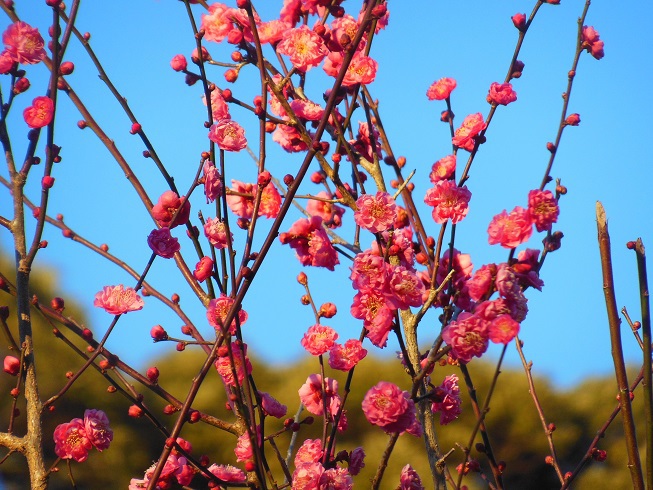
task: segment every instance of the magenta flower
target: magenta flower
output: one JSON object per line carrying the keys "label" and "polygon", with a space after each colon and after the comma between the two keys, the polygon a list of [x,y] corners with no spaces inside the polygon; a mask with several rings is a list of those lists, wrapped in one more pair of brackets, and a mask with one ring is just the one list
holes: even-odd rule
{"label": "magenta flower", "polygon": [[455,134],[452,140],[453,145],[471,152],[473,150],[475,143],[475,137],[479,135],[487,126],[483,119],[482,113],[476,113],[467,116],[463,121],[462,125],[455,132]]}
{"label": "magenta flower", "polygon": [[93,446],[86,432],[83,419],[76,418],[67,423],[61,424],[56,427],[54,432],[55,452],[57,456],[63,459],[73,459],[78,462],[84,462]]}
{"label": "magenta flower", "polygon": [[441,224],[449,220],[454,224],[458,223],[467,215],[469,202],[471,198],[471,193],[466,186],[458,187],[454,181],[448,180],[443,180],[436,183],[435,186],[427,191],[424,201],[428,206],[433,206],[432,217],[436,223]]}
{"label": "magenta flower", "polygon": [[450,97],[451,92],[456,88],[457,84],[456,80],[452,78],[442,78],[431,85],[427,91],[426,95],[429,100],[444,100]]}
{"label": "magenta flower", "polygon": [[244,129],[236,122],[228,119],[222,119],[212,126],[211,127],[208,135],[210,140],[217,144],[220,149],[226,151],[237,152],[243,149],[247,146]]}
{"label": "magenta flower", "polygon": [[[190,202],[182,196],[181,198],[174,192],[169,190],[164,192],[159,198],[158,202],[153,206],[151,211],[153,217],[161,227],[166,227],[173,228],[180,225],[186,224],[189,218],[190,212]],[[173,217],[181,207],[176,217],[173,223]]]}
{"label": "magenta flower", "polygon": [[470,279],[466,283],[469,295],[472,300],[477,302],[489,296],[493,290],[494,280],[497,270],[496,264],[487,264],[478,269]]}
{"label": "magenta flower", "polygon": [[505,209],[499,215],[495,215],[488,228],[489,244],[499,244],[503,247],[509,249],[514,248],[528,240],[532,233],[532,219],[528,210],[517,206],[508,214]]}
{"label": "magenta flower", "polygon": [[232,20],[232,16],[234,9],[220,3],[213,3],[209,8],[209,13],[201,15],[201,28],[205,33],[204,38],[205,40],[219,43],[228,36],[230,32],[234,27]]}
{"label": "magenta flower", "polygon": [[261,398],[261,407],[263,411],[266,415],[272,416],[277,418],[281,418],[285,416],[287,412],[287,406],[282,404],[272,396],[268,393],[259,391],[259,395]]}
{"label": "magenta flower", "polygon": [[504,83],[500,84],[496,82],[493,82],[490,87],[487,98],[488,102],[493,103],[499,105],[507,105],[517,100],[517,94],[513,89],[511,83]]}
{"label": "magenta flower", "polygon": [[[252,373],[252,366],[249,359],[246,355],[247,351],[247,347],[245,343],[242,349],[240,343],[232,342],[231,347],[233,354],[233,359],[235,370],[232,367],[230,358],[227,354],[219,356],[215,363],[215,367],[225,383],[232,386],[236,386],[236,378],[238,381],[238,385],[242,385],[245,377]],[[243,356],[245,361],[243,365]]]}
{"label": "magenta flower", "polygon": [[40,96],[33,99],[32,105],[26,108],[23,113],[24,120],[30,128],[41,128],[47,126],[52,121],[54,114],[54,102],[48,97],[44,96]]}
{"label": "magenta flower", "polygon": [[215,166],[213,162],[206,160],[203,167],[204,187],[204,192],[207,199],[207,203],[215,201],[222,194],[223,188],[222,180],[220,174]]}
{"label": "magenta flower", "polygon": [[302,346],[311,354],[317,356],[321,355],[329,351],[334,345],[338,337],[337,331],[327,326],[317,324],[310,327],[303,337],[301,341]]}
{"label": "magenta flower", "polygon": [[126,288],[122,285],[116,286],[105,286],[102,291],[98,292],[95,297],[94,306],[102,308],[108,313],[115,315],[123,314],[132,311],[142,310],[144,303],[142,299],[133,288],[128,287]]}
{"label": "magenta flower", "polygon": [[[340,227],[342,224],[342,216],[345,211],[345,209],[332,203],[314,199],[309,199],[306,206],[306,210],[310,216],[319,216],[323,219],[323,224],[329,228],[334,229]],[[320,191],[316,196],[325,199],[333,199],[333,196],[324,191]]]}
{"label": "magenta flower", "polygon": [[223,482],[227,482],[242,483],[246,481],[246,473],[240,469],[236,467],[229,465],[221,465],[213,464],[206,469]]}
{"label": "magenta flower", "polygon": [[320,267],[324,267],[332,271],[339,262],[338,256],[322,226],[322,220],[319,216],[315,216],[310,219],[300,219],[294,223],[288,231],[279,235],[280,243],[288,244],[296,251],[298,258],[303,265],[310,265]]}
{"label": "magenta flower", "polygon": [[516,321],[508,314],[503,314],[498,316],[490,323],[488,331],[490,340],[494,343],[507,345],[509,343],[519,334],[520,324]]}
{"label": "magenta flower", "polygon": [[231,193],[226,196],[227,204],[233,213],[242,218],[247,219],[253,218],[255,185],[250,183],[245,183],[232,179],[232,195]]}
{"label": "magenta flower", "polygon": [[[313,374],[308,377],[306,382],[298,391],[299,396],[302,403],[309,412],[315,415],[324,415],[323,394],[322,377],[318,374]],[[331,398],[337,395],[338,387],[337,381],[329,378],[325,378],[325,386],[326,402],[327,408],[330,404]]]}
{"label": "magenta flower", "polygon": [[440,181],[449,179],[453,174],[456,168],[456,155],[448,155],[439,160],[433,164],[431,173],[429,175],[430,181],[434,184]]}
{"label": "magenta flower", "polygon": [[402,266],[396,266],[391,269],[391,276],[387,287],[392,295],[393,302],[397,309],[405,310],[411,307],[420,307],[423,303],[423,297],[426,291],[424,285],[414,272]]}
{"label": "magenta flower", "polygon": [[176,252],[180,251],[180,246],[177,238],[171,236],[170,230],[167,226],[162,228],[153,230],[147,238],[147,243],[154,253],[159,256],[165,258],[172,258]]}
{"label": "magenta flower", "polygon": [[582,31],[582,48],[590,52],[593,57],[598,60],[604,57],[604,42],[600,38],[599,33],[591,26],[583,26]]}
{"label": "magenta flower", "polygon": [[320,439],[306,439],[299,448],[295,456],[294,463],[296,467],[306,464],[316,463],[320,461],[323,455],[322,443]]}
{"label": "magenta flower", "polygon": [[182,54],[177,54],[172,58],[170,63],[171,67],[173,70],[178,72],[183,71],[187,69],[187,62],[186,57]]}
{"label": "magenta flower", "polygon": [[113,438],[113,432],[109,426],[109,420],[106,414],[102,410],[90,409],[86,409],[84,415],[84,425],[86,433],[92,445],[100,452],[108,448]]}
{"label": "magenta flower", "polygon": [[378,68],[378,63],[373,58],[364,55],[360,52],[357,52],[352,59],[343,80],[342,85],[346,87],[361,84],[365,85],[372,83],[375,79]]}
{"label": "magenta flower", "polygon": [[367,194],[360,196],[356,202],[357,210],[354,214],[354,219],[356,223],[363,228],[373,233],[385,231],[392,227],[397,216],[397,206],[393,198],[386,192],[378,191],[374,196]]}
{"label": "magenta flower", "polygon": [[210,277],[213,271],[213,260],[209,257],[205,256],[200,259],[196,266],[194,270],[193,275],[197,281],[202,282]]}
{"label": "magenta flower", "polygon": [[392,383],[384,381],[381,381],[367,392],[362,403],[362,407],[364,414],[369,422],[374,425],[381,427],[386,433],[403,432],[410,428],[416,422],[414,402],[410,398],[410,394]]}
{"label": "magenta flower", "polygon": [[348,339],[344,345],[338,344],[333,345],[329,351],[329,366],[333,369],[344,371],[348,371],[358,364],[362,359],[366,357],[368,351],[362,347],[361,342],[357,339]]}
{"label": "magenta flower", "polygon": [[3,43],[5,44],[5,50],[10,54],[13,61],[22,64],[34,64],[38,63],[46,56],[46,52],[44,48],[44,41],[37,28],[32,27],[27,23],[18,21],[7,27],[2,36]]}
{"label": "magenta flower", "polygon": [[399,490],[424,490],[421,480],[419,476],[415,470],[408,464],[402,468],[400,479],[400,483]]}
{"label": "magenta flower", "polygon": [[222,249],[227,248],[229,241],[233,241],[233,233],[230,233],[230,238],[228,238],[226,227],[224,222],[218,219],[208,218],[204,225],[204,235],[208,238],[210,243],[217,249]]}
{"label": "magenta flower", "polygon": [[364,459],[365,457],[365,453],[362,447],[358,447],[350,452],[349,457],[349,468],[350,474],[355,476],[359,474],[362,468],[365,467]]}
{"label": "magenta flower", "polygon": [[528,197],[528,211],[532,221],[535,225],[538,232],[547,231],[551,230],[553,223],[557,222],[559,211],[558,203],[551,191],[530,190]]}
{"label": "magenta flower", "polygon": [[347,468],[337,467],[325,470],[320,476],[318,488],[322,489],[345,490],[352,490],[353,486],[353,480]]}
{"label": "magenta flower", "polygon": [[292,476],[292,490],[315,490],[321,488],[319,485],[321,475],[323,474],[325,470],[321,463],[315,462],[301,465],[297,467]]}
{"label": "magenta flower", "polygon": [[[235,302],[234,298],[229,297],[222,293],[219,297],[211,300],[207,309],[206,315],[209,323],[217,331],[221,330],[224,326],[224,322]],[[241,327],[245,324],[248,318],[248,315],[245,310],[239,308],[237,315],[238,322]],[[235,335],[237,326],[236,317],[233,318],[229,331],[231,335]]]}
{"label": "magenta flower", "polygon": [[466,363],[471,361],[472,357],[481,357],[488,347],[488,324],[481,317],[464,312],[459,315],[457,320],[453,321],[442,330],[442,338],[452,349],[451,353],[454,358]]}
{"label": "magenta flower", "polygon": [[440,425],[446,425],[457,418],[462,412],[461,406],[462,402],[459,393],[458,378],[455,374],[446,377],[441,385],[435,389],[437,400],[432,403],[431,412],[440,412]]}
{"label": "magenta flower", "polygon": [[283,35],[283,39],[277,46],[278,53],[286,55],[289,57],[292,64],[296,69],[302,72],[306,72],[310,68],[318,66],[323,59],[328,54],[328,50],[320,36],[305,25],[300,26],[302,27],[287,30]]}

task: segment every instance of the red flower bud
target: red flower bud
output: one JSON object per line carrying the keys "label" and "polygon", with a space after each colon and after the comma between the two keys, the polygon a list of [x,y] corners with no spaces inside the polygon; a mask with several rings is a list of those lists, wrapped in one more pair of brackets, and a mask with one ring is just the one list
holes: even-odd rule
{"label": "red flower bud", "polygon": [[565,121],[565,124],[573,126],[578,126],[580,122],[580,118],[579,114],[575,113],[568,116]]}
{"label": "red flower bud", "polygon": [[59,312],[63,311],[64,307],[65,307],[63,298],[57,297],[56,297],[51,300],[51,308],[58,312]]}
{"label": "red flower bud", "polygon": [[156,325],[151,329],[150,334],[151,336],[155,342],[158,341],[166,340],[168,337],[168,335],[164,328],[160,325]]}
{"label": "red flower bud", "polygon": [[526,24],[526,15],[522,13],[517,13],[511,17],[511,19],[515,27],[520,30],[523,30]]}
{"label": "red flower bud", "polygon": [[54,184],[55,180],[53,177],[49,176],[44,176],[42,179],[42,188],[45,189],[51,189]]}
{"label": "red flower bud", "polygon": [[28,79],[24,77],[17,79],[14,85],[13,92],[16,95],[24,92],[30,87],[30,83]]}
{"label": "red flower bud", "polygon": [[234,69],[230,69],[225,72],[224,76],[226,81],[230,83],[234,83],[238,78],[238,72]]}
{"label": "red flower bud", "polygon": [[59,73],[62,75],[69,75],[73,73],[75,66],[74,68],[74,63],[69,61],[66,61],[61,64],[59,68]]}
{"label": "red flower bud", "polygon": [[133,123],[130,130],[130,134],[135,134],[141,131],[142,127],[139,123]]}
{"label": "red flower bud", "polygon": [[159,371],[157,367],[150,367],[149,369],[148,367],[146,374],[148,379],[153,383],[157,383],[159,376]]}
{"label": "red flower bud", "polygon": [[133,405],[129,407],[128,411],[128,415],[131,417],[137,418],[142,416],[143,412],[142,408],[137,405]]}
{"label": "red flower bud", "polygon": [[4,364],[3,371],[15,377],[19,373],[20,369],[20,363],[19,359],[13,356],[6,356],[4,359]]}

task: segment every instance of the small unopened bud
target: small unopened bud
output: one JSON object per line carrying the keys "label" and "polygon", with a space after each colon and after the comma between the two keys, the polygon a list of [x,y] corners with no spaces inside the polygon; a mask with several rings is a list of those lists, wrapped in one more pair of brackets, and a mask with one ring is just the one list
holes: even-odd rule
{"label": "small unopened bud", "polygon": [[64,301],[61,297],[56,297],[51,300],[51,308],[58,312],[62,312],[65,307]]}
{"label": "small unopened bud", "polygon": [[128,410],[128,414],[130,417],[137,418],[142,416],[143,412],[142,408],[137,405],[131,405]]}
{"label": "small unopened bud", "polygon": [[245,462],[245,469],[247,472],[251,472],[255,471],[256,467],[255,463],[253,461],[249,460]]}
{"label": "small unopened bud", "polygon": [[50,189],[54,185],[55,179],[55,178],[45,175],[42,179],[42,188],[45,189]]}
{"label": "small unopened bud", "polygon": [[547,427],[548,431],[550,432],[554,432],[556,429],[556,425],[553,423],[549,423]]}
{"label": "small unopened bud", "polygon": [[275,131],[277,126],[275,123],[269,121],[265,123],[265,129],[266,133],[271,133]]}
{"label": "small unopened bud", "polygon": [[319,315],[322,317],[327,318],[331,318],[335,316],[337,312],[337,308],[335,304],[334,304],[330,302],[322,304],[319,310]]}
{"label": "small unopened bud", "polygon": [[178,342],[176,346],[176,350],[179,352],[181,352],[185,350],[186,346],[187,345],[183,342]]}
{"label": "small unopened bud", "polygon": [[304,272],[300,272],[297,277],[297,282],[302,285],[305,286],[307,285],[307,276]]}
{"label": "small unopened bud", "polygon": [[201,415],[199,411],[195,410],[191,410],[189,414],[189,422],[192,423],[196,423],[200,421],[201,417]]}
{"label": "small unopened bud", "polygon": [[93,339],[93,334],[91,330],[87,328],[84,328],[81,333],[83,338],[87,341],[89,341]]}
{"label": "small unopened bud", "polygon": [[555,153],[556,151],[556,146],[551,142],[547,142],[546,146],[547,148],[551,153]]}
{"label": "small unopened bud", "polygon": [[227,82],[232,83],[236,82],[238,78],[238,72],[234,69],[229,69],[224,73],[224,77]]}
{"label": "small unopened bud", "polygon": [[311,302],[310,297],[307,295],[303,295],[300,300],[303,305],[309,305]]}
{"label": "small unopened bud", "polygon": [[572,126],[578,126],[580,122],[580,118],[579,114],[575,113],[574,113],[570,115],[565,119],[565,124]]}
{"label": "small unopened bud", "polygon": [[104,359],[99,362],[99,367],[104,370],[110,369],[111,368],[111,364],[108,359]]}
{"label": "small unopened bud", "polygon": [[159,376],[159,371],[157,367],[151,367],[147,369],[146,374],[147,378],[153,383],[157,383]]}
{"label": "small unopened bud", "polygon": [[636,242],[634,241],[628,241],[626,245],[627,249],[631,250],[635,250],[636,246]]}
{"label": "small unopened bud", "polygon": [[13,93],[17,95],[24,92],[29,89],[30,85],[31,85],[30,82],[27,78],[24,77],[17,79],[14,85],[13,92]]}
{"label": "small unopened bud", "polygon": [[156,325],[151,329],[150,334],[151,336],[155,342],[165,340],[168,338],[168,335],[164,328],[160,325]]}
{"label": "small unopened bud", "polygon": [[73,73],[75,67],[73,62],[69,61],[66,61],[61,64],[59,68],[59,73],[62,75],[69,75]]}
{"label": "small unopened bud", "polygon": [[271,179],[271,175],[269,171],[264,171],[259,174],[257,179],[257,183],[259,187],[264,188],[270,183]]}
{"label": "small unopened bud", "polygon": [[517,13],[511,17],[514,26],[519,30],[523,30],[526,24],[526,15],[523,13]]}
{"label": "small unopened bud", "polygon": [[176,410],[174,406],[169,404],[165,406],[164,405],[163,412],[164,414],[169,415],[173,414]]}
{"label": "small unopened bud", "polygon": [[294,181],[294,177],[290,174],[286,174],[283,179],[284,184],[288,186],[292,185],[292,184]]}
{"label": "small unopened bud", "polygon": [[4,359],[3,368],[4,372],[12,376],[17,376],[20,371],[20,363],[19,359],[13,356],[6,356]]}

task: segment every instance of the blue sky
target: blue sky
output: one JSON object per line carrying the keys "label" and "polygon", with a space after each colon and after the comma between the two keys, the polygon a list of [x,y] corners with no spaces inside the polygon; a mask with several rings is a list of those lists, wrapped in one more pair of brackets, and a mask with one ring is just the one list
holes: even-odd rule
{"label": "blue sky", "polygon": [[[627,306],[633,318],[639,318],[635,258],[624,243],[639,236],[653,248],[651,181],[653,177],[648,117],[653,106],[651,45],[632,17],[651,18],[653,8],[648,2],[593,2],[586,23],[595,27],[605,42],[605,58],[599,61],[586,54],[582,55],[568,111],[581,113],[581,125],[566,130],[551,174],[568,187],[556,228],[565,233],[562,249],[549,256],[542,272],[543,292],[527,291],[530,312],[520,333],[535,373],[550,375],[556,384],[566,387],[588,376],[609,374],[612,366],[596,239],[595,202],[600,199],[606,208],[612,238],[618,306]],[[451,151],[448,127],[438,121],[445,104],[426,100],[425,91],[434,80],[446,76],[458,79],[452,102],[458,125],[466,114],[489,111],[485,98],[490,83],[504,79],[518,35],[509,18],[516,12],[528,13],[534,2],[390,2],[390,25],[375,40],[371,55],[380,62],[379,72],[369,91],[380,100],[380,111],[396,155],[406,155],[408,169],[416,169],[414,199],[421,204],[432,163]],[[474,164],[468,185],[473,194],[469,215],[457,228],[456,248],[471,255],[474,266],[506,260],[507,251],[487,244],[486,227],[494,214],[526,203],[528,191],[538,186],[548,159],[546,142],[554,139],[575,44],[576,22],[585,2],[564,0],[560,6],[543,5],[531,27],[519,58],[527,64],[522,77],[513,83],[519,100],[498,110]],[[111,10],[96,2],[82,3],[76,26],[92,34],[91,42],[111,79],[123,94],[181,189],[189,188],[201,152],[208,148],[200,86],[186,87],[181,75],[170,70],[169,61],[177,53],[189,54],[195,43],[181,2],[117,2]],[[55,166],[49,213],[63,213],[69,227],[96,243],[108,243],[115,254],[140,271],[151,255],[145,241],[153,225],[116,164],[90,131],[76,128],[80,115],[61,93],[55,140],[62,146],[63,162]],[[291,250],[277,242],[243,305],[250,317],[243,331],[253,353],[279,364],[303,355],[299,341],[306,328],[314,323],[310,309],[298,303],[303,291],[293,278],[305,269],[317,304],[328,301],[338,304],[339,314],[327,323],[338,330],[342,340],[357,336],[362,325],[348,315],[352,295],[345,258],[335,272],[302,268]],[[62,296],[85,306],[89,327],[100,337],[112,318],[92,306],[94,294],[107,284],[134,283],[125,273],[49,228],[44,235],[51,245],[39,254],[36,265],[56,270]],[[76,72],[67,79],[127,159],[154,201],[167,187],[150,160],[142,159],[142,142],[127,132],[131,126],[75,42],[65,58],[76,63]],[[126,360],[142,366],[153,358],[174,350],[173,344],[151,344],[149,328],[157,322],[179,337],[180,321],[150,297],[144,310],[124,316],[108,346]],[[157,260],[148,279],[165,294],[180,293],[183,307],[206,335],[210,332],[203,310],[169,261]],[[33,87],[18,99],[10,123],[17,155],[24,146],[25,126],[21,119],[22,108],[45,91],[46,70],[39,66],[27,70]],[[255,181],[255,168],[245,152],[228,157],[227,179]],[[280,177],[297,169],[301,160],[270,145],[269,169]],[[46,32],[50,14],[47,8],[16,1],[16,10],[24,20]],[[237,97],[250,102],[257,88],[255,68],[246,67],[232,90]],[[308,72],[307,95],[318,102],[329,81],[318,68]],[[281,1],[254,2],[264,21],[276,17]],[[624,345],[628,358],[636,363],[640,352],[626,326]],[[234,108],[231,115],[245,126],[253,144],[257,133],[244,113]],[[230,45],[207,45],[215,60],[228,60]],[[425,340],[436,334],[437,320],[427,317],[420,331]],[[37,197],[41,175],[38,167],[28,186],[29,196]],[[11,205],[8,192],[0,192],[0,210],[5,217]],[[222,68],[211,67],[209,75],[223,88]],[[192,216],[201,208],[206,216],[214,216],[196,195]],[[5,250],[11,245],[9,234],[2,230],[0,242]],[[542,235],[535,234],[526,246],[540,248]],[[519,360],[511,347],[507,363],[515,366]],[[282,232],[300,215],[290,214]],[[429,233],[437,236],[437,225],[429,223]],[[357,10],[359,3],[350,1],[343,6]],[[310,182],[302,191],[318,192]],[[396,346],[392,343],[382,354],[392,353]],[[2,16],[0,26],[4,30],[9,21]],[[236,241],[245,236],[236,229]],[[495,345],[489,355],[499,355]]]}

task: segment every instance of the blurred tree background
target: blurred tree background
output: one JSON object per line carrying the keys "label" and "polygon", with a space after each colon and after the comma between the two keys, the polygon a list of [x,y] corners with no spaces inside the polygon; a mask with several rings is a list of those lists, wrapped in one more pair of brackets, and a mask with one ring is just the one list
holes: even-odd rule
{"label": "blurred tree background", "polygon": [[[144,472],[159,455],[165,438],[146,418],[132,418],[126,413],[131,402],[118,393],[108,393],[108,381],[97,370],[89,369],[44,418],[45,459],[51,464],[56,460],[52,435],[56,426],[77,417],[82,418],[85,408],[103,409],[110,419],[114,437],[111,447],[102,453],[93,450],[85,463],[71,463],[78,489],[127,488],[130,478],[142,478]],[[545,463],[548,445],[530,395],[524,371],[506,369],[501,373],[486,421],[495,456],[506,463],[505,478],[506,488],[534,490],[560,488],[553,469]],[[573,470],[586,451],[587,447],[616,405],[616,386],[613,378],[588,379],[568,391],[559,390],[541,377],[536,377],[536,389],[548,420],[556,425],[554,439],[562,472]],[[356,488],[368,488],[389,436],[368,423],[360,409],[362,399],[368,389],[382,379],[408,388],[407,378],[398,359],[367,357],[356,370],[353,388],[347,403],[348,430],[340,435],[337,451],[364,447],[366,468],[354,479]],[[43,401],[59,391],[66,381],[65,372],[78,370],[85,361],[51,333],[54,326],[35,310],[33,320],[40,392]],[[609,454],[604,463],[590,462],[573,487],[597,490],[631,487],[619,415],[598,446]],[[252,357],[257,388],[272,394],[288,407],[288,417],[296,412],[299,402],[297,391],[309,374],[320,371],[316,359],[305,359],[283,366],[270,366]],[[191,380],[201,366],[204,356],[201,350],[189,348],[182,352],[173,351],[155,363],[160,371],[160,385],[183,401]],[[185,425],[182,436],[193,443],[193,456],[207,455],[211,463],[236,464],[234,455],[235,437],[202,423]],[[382,489],[396,489],[401,468],[408,462],[419,472],[427,489],[431,485],[421,439],[404,434],[397,444],[386,471]],[[439,440],[444,452],[455,449],[449,460],[452,470],[459,463],[475,422],[466,388],[460,375],[463,413],[459,419],[439,429]],[[214,371],[203,385],[194,408],[228,420],[223,385]],[[1,450],[0,489],[15,490],[27,488],[28,479],[24,457]],[[46,305],[57,294],[55,275],[43,270],[32,276],[32,292]],[[481,404],[494,372],[494,365],[476,360],[469,365]],[[0,422],[7,424],[12,402],[9,392],[15,386],[16,378],[0,373]],[[171,428],[174,418],[162,414],[164,403],[137,382],[135,389],[143,394],[146,405]],[[51,489],[72,489],[63,461],[50,479]],[[306,437],[317,438],[321,433],[321,421],[318,417],[312,427],[302,425],[296,448]],[[12,332],[16,332],[14,298],[0,290],[0,304],[10,308],[9,322]],[[437,386],[446,375],[459,372],[456,366],[437,367],[431,378]],[[82,311],[67,299],[64,314],[83,324]],[[0,272],[13,282],[13,266],[8,259],[0,259]],[[464,480],[470,489],[487,488],[480,477],[470,475]],[[644,427],[642,404],[635,396],[634,407],[638,427]],[[287,431],[275,440],[284,456],[291,438]],[[16,421],[15,434],[24,433],[24,404],[18,403],[21,414]],[[283,421],[267,417],[266,434],[282,428]],[[484,471],[491,475],[482,455],[472,448],[471,456],[479,460]],[[272,451],[267,453],[275,475],[282,477]],[[345,379],[343,373],[328,371],[328,376],[338,379],[342,391]],[[87,347],[62,327],[62,332],[84,351]],[[197,476],[192,488],[207,488],[206,481]],[[9,355],[8,342],[3,335],[1,355]],[[642,456],[646,450],[640,445]]]}

